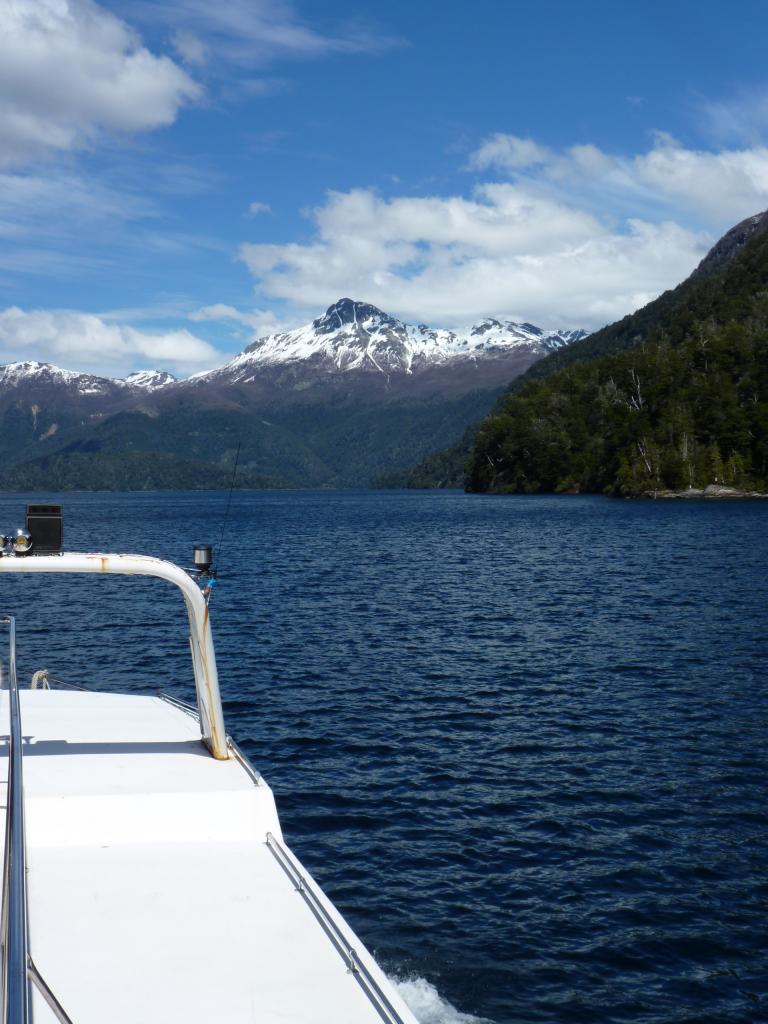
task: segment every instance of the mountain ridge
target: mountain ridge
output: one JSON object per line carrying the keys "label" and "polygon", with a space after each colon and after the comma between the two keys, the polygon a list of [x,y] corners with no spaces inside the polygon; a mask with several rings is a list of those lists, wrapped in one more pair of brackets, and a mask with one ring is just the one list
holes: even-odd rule
{"label": "mountain ridge", "polygon": [[542,357],[587,336],[583,329],[544,330],[532,324],[487,317],[462,330],[431,327],[425,324],[412,324],[394,317],[369,303],[343,297],[328,307],[323,315],[300,327],[259,337],[250,343],[230,361],[218,367],[196,373],[187,378],[178,378],[166,371],[146,368],[117,378],[81,371],[68,370],[49,362],[29,360],[0,365],[0,387],[27,379],[38,378],[82,385],[81,394],[98,389],[102,382],[128,388],[152,390],[229,377],[236,383],[246,379],[248,370],[256,371],[262,367],[307,362],[315,373],[326,362],[335,370],[350,371],[365,369],[385,374],[400,372],[411,374],[435,363],[498,357],[513,351],[523,351]]}
{"label": "mountain ridge", "polygon": [[34,380],[46,384],[60,384],[77,388],[81,394],[105,393],[111,385],[127,389],[152,390],[179,382],[177,378],[166,371],[152,370],[143,370],[135,371],[122,378],[113,378],[82,371],[72,371],[44,361],[24,360],[0,365],[0,388],[17,386]]}
{"label": "mountain ridge", "polygon": [[487,318],[462,331],[430,327],[425,324],[410,324],[383,312],[371,304],[343,298],[328,307],[325,314],[309,324],[291,331],[275,333],[253,341],[230,365],[263,365],[307,359],[331,363],[336,370],[365,368],[386,374],[396,372],[415,373],[430,363],[482,358],[514,349],[528,349],[532,354],[543,355],[587,335],[583,330],[544,331],[533,325]]}
{"label": "mountain ridge", "polygon": [[[162,371],[140,371],[115,379],[67,370],[32,360],[0,366],[0,425],[12,451],[9,463],[18,467],[0,476],[0,486],[21,487],[26,478],[37,487],[43,474],[68,487],[72,478],[100,486],[100,476],[116,481],[124,469],[124,487],[144,487],[167,474],[169,480],[220,480],[219,469],[242,443],[241,467],[244,479],[265,480],[276,486],[361,486],[377,474],[408,465],[488,412],[507,383],[545,353],[583,335],[582,331],[546,332],[536,326],[487,318],[462,333],[399,321],[369,304],[341,298],[314,321],[295,330],[261,337],[224,365],[181,381]],[[153,462],[155,470],[140,472],[138,454]],[[196,460],[202,468],[196,476],[190,468]]]}

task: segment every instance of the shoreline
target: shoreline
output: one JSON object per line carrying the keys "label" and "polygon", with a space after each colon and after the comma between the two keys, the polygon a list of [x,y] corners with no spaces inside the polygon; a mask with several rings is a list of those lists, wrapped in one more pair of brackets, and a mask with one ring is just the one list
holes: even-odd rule
{"label": "shoreline", "polygon": [[669,490],[669,489],[644,492],[643,497],[655,499],[712,500],[768,499],[768,493],[753,491],[748,491],[721,485],[712,484],[702,488],[688,488],[681,490]]}

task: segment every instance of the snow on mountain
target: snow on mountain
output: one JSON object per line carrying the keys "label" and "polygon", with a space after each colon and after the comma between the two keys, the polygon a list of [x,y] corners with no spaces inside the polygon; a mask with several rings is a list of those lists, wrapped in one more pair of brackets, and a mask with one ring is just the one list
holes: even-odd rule
{"label": "snow on mountain", "polygon": [[[405,323],[366,303],[343,298],[329,307],[324,315],[295,330],[268,335],[255,341],[226,366],[194,375],[189,381],[197,386],[209,381],[226,384],[253,381],[264,368],[291,366],[313,373],[320,372],[367,371],[389,377],[395,374],[415,374],[435,366],[446,368],[515,356],[537,358],[587,335],[583,330],[545,331],[529,323],[484,319],[462,332]],[[112,396],[122,392],[126,397],[138,391],[152,393],[176,383],[182,388],[187,383],[162,370],[140,370],[118,379],[70,371],[45,362],[25,361],[0,366],[0,388],[17,388],[27,383],[37,386],[55,386],[83,396]]]}
{"label": "snow on mountain", "polygon": [[130,386],[144,388],[148,390],[155,390],[177,382],[177,378],[168,372],[155,370],[142,370],[133,372],[121,380],[116,382]]}
{"label": "snow on mountain", "polygon": [[544,355],[563,347],[586,336],[588,332],[580,329],[570,330],[544,331],[540,328],[528,323],[518,323],[511,321],[501,321],[493,319],[486,319],[472,326],[469,332],[470,341],[474,343],[474,351],[484,348],[486,352],[497,348],[528,347]]}
{"label": "snow on mountain", "polygon": [[35,361],[20,361],[0,366],[0,387],[20,387],[26,384],[64,386],[81,394],[105,394],[115,387],[116,382],[99,376],[67,370],[48,363]]}
{"label": "snow on mountain", "polygon": [[388,375],[400,372],[411,374],[431,366],[458,362],[502,357],[507,354],[524,351],[532,355],[543,356],[586,335],[583,330],[545,331],[531,324],[485,319],[462,332],[405,323],[366,303],[343,298],[328,308],[325,314],[309,324],[292,331],[277,333],[256,340],[232,361],[220,369],[197,375],[195,379],[226,376],[234,382],[248,381],[261,367],[302,363],[314,368],[339,371],[367,370]]}
{"label": "snow on mountain", "polygon": [[114,379],[91,374],[72,371],[48,363],[36,361],[21,361],[0,366],[0,388],[20,387],[26,384],[62,386],[81,395],[106,395],[118,389],[137,388],[153,391],[176,382],[176,378],[171,374],[163,371],[151,370],[137,371],[122,379]]}

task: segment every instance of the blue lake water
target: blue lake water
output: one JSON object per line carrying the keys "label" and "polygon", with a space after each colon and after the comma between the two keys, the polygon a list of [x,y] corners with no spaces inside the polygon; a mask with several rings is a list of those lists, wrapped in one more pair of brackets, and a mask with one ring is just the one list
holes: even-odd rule
{"label": "blue lake water", "polygon": [[[246,492],[234,494],[212,613],[228,728],[273,786],[287,839],[386,967],[419,1002],[424,1024],[456,1022],[698,1022],[731,1024],[768,1019],[768,742],[768,638],[768,504],[628,502],[586,497],[495,498],[448,492]],[[19,615],[19,660],[24,675],[45,666],[59,677],[125,690],[166,689],[189,698],[192,692],[181,603],[168,585],[139,580],[2,578],[2,610]],[[65,495],[67,548],[150,552],[188,565],[192,542],[218,539],[227,496],[220,493]],[[3,528],[22,524],[24,497],[5,494],[0,501]]]}

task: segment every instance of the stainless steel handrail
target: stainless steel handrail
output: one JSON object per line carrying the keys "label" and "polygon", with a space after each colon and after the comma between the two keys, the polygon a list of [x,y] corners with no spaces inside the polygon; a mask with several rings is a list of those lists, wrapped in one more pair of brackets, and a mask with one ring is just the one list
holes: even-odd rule
{"label": "stainless steel handrail", "polygon": [[313,914],[328,938],[346,963],[348,971],[354,976],[383,1021],[387,1024],[405,1024],[403,1019],[364,962],[351,945],[350,940],[327,910],[320,896],[319,890],[300,872],[299,867],[287,849],[269,832],[266,836],[266,844]]}
{"label": "stainless steel handrail", "polygon": [[197,707],[188,702],[183,700],[164,691],[158,691],[158,697],[165,702],[182,710],[199,721],[200,716]]}
{"label": "stainless steel handrail", "polygon": [[3,1018],[6,1024],[25,1024],[29,1019],[29,983],[27,973],[28,939],[27,930],[27,899],[21,725],[18,688],[16,674],[16,634],[14,617],[5,617],[0,622],[9,627],[8,689],[10,730],[9,734],[4,873],[3,888]]}
{"label": "stainless steel handrail", "polygon": [[43,979],[33,962],[29,950],[27,877],[23,777],[23,754],[20,705],[16,665],[16,629],[14,616],[0,617],[0,625],[7,625],[9,630],[8,688],[9,706],[8,766],[4,858],[2,922],[2,1011],[4,1024],[32,1024],[30,981],[34,983],[61,1024],[73,1024]]}

